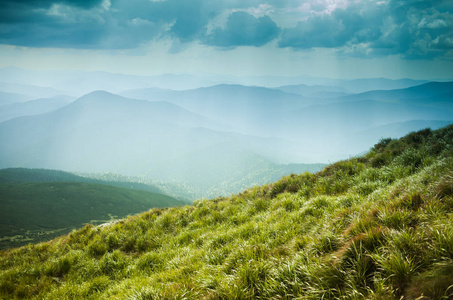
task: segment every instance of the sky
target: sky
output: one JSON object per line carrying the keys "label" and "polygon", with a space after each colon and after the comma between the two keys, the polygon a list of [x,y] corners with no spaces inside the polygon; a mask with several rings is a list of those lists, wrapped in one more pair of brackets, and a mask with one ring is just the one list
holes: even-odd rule
{"label": "sky", "polygon": [[271,75],[288,76],[306,75],[335,78],[360,78],[375,77],[429,79],[453,79],[453,0],[199,0],[0,0],[0,67],[13,66],[41,70],[99,70],[117,73],[152,75],[167,73],[210,73],[249,76]]}

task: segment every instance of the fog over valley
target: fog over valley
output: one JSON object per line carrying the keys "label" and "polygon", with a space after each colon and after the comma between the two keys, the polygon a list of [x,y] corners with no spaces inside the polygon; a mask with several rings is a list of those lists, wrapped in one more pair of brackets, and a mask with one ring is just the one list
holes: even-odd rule
{"label": "fog over valley", "polygon": [[[198,81],[198,88],[180,89],[175,75],[175,89],[170,89],[168,75],[140,77],[118,74],[85,72],[70,72],[32,71],[16,68],[2,68],[0,77],[10,82],[0,85],[3,90],[0,117],[0,138],[3,142],[0,151],[0,168],[20,167],[52,169],[86,173],[114,173],[135,177],[140,176],[151,181],[175,182],[192,187],[198,197],[209,197],[237,192],[247,187],[266,183],[293,172],[318,171],[327,163],[345,159],[365,153],[380,139],[386,137],[398,138],[412,131],[428,127],[437,129],[453,122],[453,83],[410,80],[362,79],[359,90],[350,88],[354,80],[331,80],[318,78],[323,84],[306,84],[292,85],[294,78],[279,78],[288,82],[280,87],[234,84],[208,84],[217,78],[214,74],[209,81],[197,76],[183,75],[186,80]],[[73,85],[70,89],[61,89],[61,77]],[[36,80],[45,80],[46,87],[38,86]],[[239,82],[245,78],[230,76],[230,80]],[[75,91],[88,92],[80,97]],[[165,81],[165,88],[156,86]],[[86,87],[91,82],[93,91]]]}

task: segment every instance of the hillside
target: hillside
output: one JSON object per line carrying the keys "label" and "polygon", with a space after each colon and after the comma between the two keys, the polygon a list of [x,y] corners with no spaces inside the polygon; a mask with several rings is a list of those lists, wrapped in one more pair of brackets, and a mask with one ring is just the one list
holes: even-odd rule
{"label": "hillside", "polygon": [[23,116],[36,115],[53,111],[63,107],[70,103],[73,99],[72,97],[64,96],[57,96],[50,98],[44,98],[36,99],[24,102],[19,102],[13,103],[6,105],[2,105],[0,113],[0,122]]}
{"label": "hillside", "polygon": [[[189,111],[169,102],[137,100],[127,98],[101,91],[97,91],[84,96],[58,110],[43,114],[13,119],[0,123],[0,139],[4,143],[0,150],[0,168],[20,167],[54,169],[87,173],[116,173],[131,176],[144,176],[152,180],[173,181],[192,186],[197,197],[210,197],[217,195],[229,195],[257,184],[263,184],[287,174],[285,164],[302,161],[294,157],[300,155],[294,142],[274,137],[265,138],[237,133],[226,130],[229,126],[221,124],[214,120]],[[240,175],[245,172],[258,175],[245,182]],[[308,171],[312,166],[299,165],[299,172]],[[241,169],[226,168],[225,166],[239,165]],[[263,169],[269,170],[268,174],[258,174]],[[207,190],[206,186],[211,186],[213,190]],[[264,162],[259,166],[258,161]]]}
{"label": "hillside", "polygon": [[307,173],[285,177],[275,183],[247,190],[240,194],[210,201],[197,201],[194,205],[168,209],[155,209],[108,226],[96,227],[89,225],[50,242],[1,252],[0,260],[0,296],[4,298],[61,299],[300,299],[452,299],[453,277],[453,126],[434,131],[428,129],[410,134],[399,140],[383,139],[365,156],[336,163],[315,174]]}
{"label": "hillside", "polygon": [[[90,173],[85,176],[79,176],[75,174],[59,170],[38,169],[16,168],[8,168],[6,169],[0,169],[0,183],[8,183],[12,184],[23,183],[34,183],[57,182],[77,182],[101,184],[131,189],[142,190],[161,194],[165,194],[161,189],[161,187],[148,183],[138,182],[138,180],[129,179],[128,177],[114,174],[103,174],[104,178],[95,179],[90,177]],[[182,196],[181,200],[185,198]]]}
{"label": "hillside", "polygon": [[97,224],[145,211],[155,207],[168,207],[178,205],[184,205],[185,203],[165,195],[138,190],[125,189],[99,184],[75,182],[47,182],[41,183],[0,184],[0,248],[22,245],[25,243],[43,241],[69,232],[75,228],[82,228],[86,223]]}
{"label": "hillside", "polygon": [[[369,86],[384,88],[387,86],[387,90],[374,90],[356,94],[334,95],[345,89],[338,87],[297,85],[299,86],[280,87],[281,90],[258,87],[222,84],[210,87],[184,91],[161,90],[154,88],[129,91],[122,94],[132,98],[146,99],[152,101],[168,101],[190,111],[227,125],[229,129],[247,135],[265,137],[277,137],[283,140],[292,141],[295,152],[286,151],[292,156],[292,162],[323,162],[342,159],[367,151],[373,143],[362,143],[360,139],[348,139],[367,130],[375,133],[372,139],[391,136],[398,132],[397,138],[411,132],[402,130],[398,123],[422,120],[428,122],[453,122],[452,105],[453,86],[451,82],[429,82],[414,86],[418,82],[402,80],[398,84],[386,86],[385,80],[378,80]],[[303,96],[294,94],[300,90],[305,91]],[[357,81],[357,85],[366,85],[366,81]],[[275,143],[269,143],[265,148],[274,147]],[[290,147],[279,147],[284,150]],[[415,130],[424,128],[423,125]]]}

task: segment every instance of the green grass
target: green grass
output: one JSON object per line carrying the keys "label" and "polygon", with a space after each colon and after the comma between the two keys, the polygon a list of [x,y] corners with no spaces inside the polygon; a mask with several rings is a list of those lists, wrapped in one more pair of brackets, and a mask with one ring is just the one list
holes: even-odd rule
{"label": "green grass", "polygon": [[165,207],[185,204],[180,201],[164,195],[138,190],[125,189],[104,185],[87,183],[65,182],[45,183],[0,184],[0,237],[0,247],[9,247],[31,242],[35,242],[68,233],[75,228],[80,228],[88,223],[97,224],[145,211],[155,207]]}
{"label": "green grass", "polygon": [[424,130],[397,140],[382,140],[365,156],[336,163],[315,174],[290,175],[272,184],[250,189],[230,197],[197,201],[191,206],[151,210],[104,227],[87,226],[49,242],[3,251],[0,256],[0,298],[13,299],[312,299],[451,299],[453,295],[453,126],[436,131]]}

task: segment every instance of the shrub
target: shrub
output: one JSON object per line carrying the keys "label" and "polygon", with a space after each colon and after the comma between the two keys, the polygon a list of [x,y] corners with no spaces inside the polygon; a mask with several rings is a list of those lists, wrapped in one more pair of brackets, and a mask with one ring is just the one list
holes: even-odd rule
{"label": "shrub", "polygon": [[390,138],[382,138],[378,143],[374,145],[374,149],[377,151],[381,151],[385,149],[392,141],[392,139]]}
{"label": "shrub", "polygon": [[416,148],[420,147],[425,140],[430,136],[432,135],[432,132],[430,128],[426,128],[417,132],[412,132],[402,138],[402,142],[403,141],[407,143],[411,146]]}
{"label": "shrub", "polygon": [[423,163],[424,155],[422,152],[414,149],[408,148],[397,158],[397,162],[402,165],[405,166],[412,167],[414,171],[415,170],[421,167]]}

